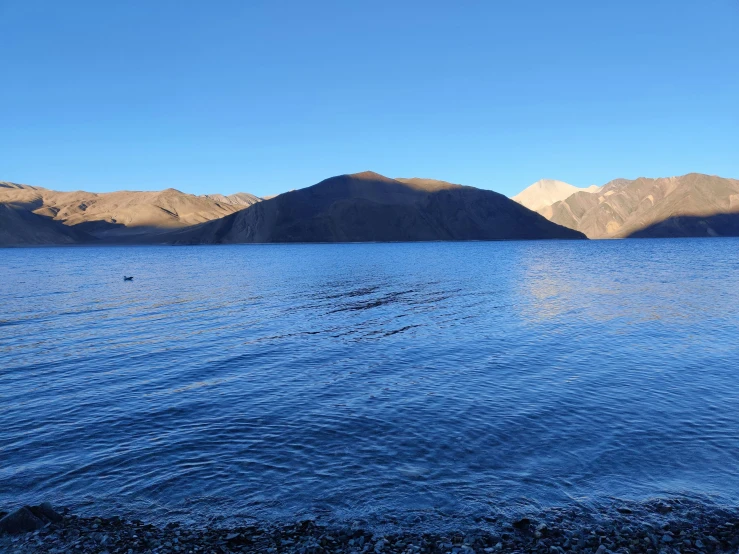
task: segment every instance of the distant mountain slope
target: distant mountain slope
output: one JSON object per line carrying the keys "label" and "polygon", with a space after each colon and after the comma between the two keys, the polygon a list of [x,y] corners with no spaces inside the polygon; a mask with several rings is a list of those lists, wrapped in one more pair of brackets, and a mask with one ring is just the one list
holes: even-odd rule
{"label": "distant mountain slope", "polygon": [[581,234],[551,223],[541,216],[495,192],[438,181],[418,179],[399,181],[371,172],[332,177],[310,187],[284,193],[272,199],[263,201],[235,214],[161,237],[164,241],[180,244],[223,243],[408,241],[572,238],[585,238]]}
{"label": "distant mountain slope", "polygon": [[593,185],[587,188],[579,188],[564,182],[550,179],[542,179],[531,185],[512,198],[515,201],[534,211],[538,211],[557,202],[565,199],[577,192],[594,192],[598,190],[597,186]]}
{"label": "distant mountain slope", "polygon": [[739,215],[739,180],[693,173],[685,176],[653,179],[641,178],[634,180],[617,179],[608,183],[595,193],[579,192],[541,211],[551,221],[582,232],[591,238],[641,237],[720,236],[734,235],[737,225],[733,222]]}
{"label": "distant mountain slope", "polygon": [[249,193],[236,193],[231,195],[214,194],[206,195],[201,195],[204,197],[219,203],[239,206],[248,207],[262,200],[261,198]]}
{"label": "distant mountain slope", "polygon": [[[74,240],[136,241],[138,237],[151,235],[201,223],[228,215],[246,207],[254,196],[244,193],[229,196],[227,201],[222,202],[211,198],[186,194],[174,189],[153,192],[123,191],[109,193],[71,192],[60,192],[32,186],[3,182],[0,185],[0,205],[13,206],[14,216],[30,225],[34,221],[37,228],[51,230],[42,220],[20,215],[21,211],[58,223],[77,232],[64,234],[68,238],[78,237]],[[28,240],[20,238],[32,236],[25,232],[18,232],[18,240],[13,239],[13,229],[5,223],[6,232],[0,240],[0,244],[26,244]],[[51,235],[43,234],[38,237],[48,237]],[[59,241],[49,241],[53,245]],[[63,243],[67,238],[60,238]]]}

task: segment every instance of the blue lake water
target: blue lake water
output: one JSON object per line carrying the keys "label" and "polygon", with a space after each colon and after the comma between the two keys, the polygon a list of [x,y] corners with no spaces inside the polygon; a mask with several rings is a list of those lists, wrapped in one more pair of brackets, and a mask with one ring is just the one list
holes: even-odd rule
{"label": "blue lake water", "polygon": [[616,498],[643,500],[658,496],[684,496],[731,504],[739,502],[739,240],[733,239],[168,247],[85,247],[0,250],[0,508],[44,500],[74,508],[78,513],[145,514],[148,519],[254,518],[263,521],[315,518],[327,521],[388,521],[422,525],[473,520],[492,514],[557,506],[602,504]]}

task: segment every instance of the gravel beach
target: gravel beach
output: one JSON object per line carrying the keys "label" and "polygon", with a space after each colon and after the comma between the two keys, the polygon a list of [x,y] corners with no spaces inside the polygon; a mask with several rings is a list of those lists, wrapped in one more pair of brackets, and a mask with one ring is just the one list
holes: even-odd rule
{"label": "gravel beach", "polygon": [[64,509],[53,509],[50,504],[17,508],[10,512],[0,512],[0,551],[16,553],[212,553],[251,552],[311,554],[330,553],[380,554],[401,553],[409,554],[428,553],[458,554],[512,552],[531,552],[555,554],[566,552],[592,552],[597,554],[641,552],[649,554],[739,552],[739,510],[687,502],[661,501],[614,505],[598,511],[574,509],[549,510],[535,516],[479,522],[476,530],[439,533],[414,533],[412,529],[387,534],[367,529],[356,523],[340,527],[324,526],[309,520],[290,524],[223,528],[213,527],[190,527],[176,523],[158,525],[116,517],[79,517]]}

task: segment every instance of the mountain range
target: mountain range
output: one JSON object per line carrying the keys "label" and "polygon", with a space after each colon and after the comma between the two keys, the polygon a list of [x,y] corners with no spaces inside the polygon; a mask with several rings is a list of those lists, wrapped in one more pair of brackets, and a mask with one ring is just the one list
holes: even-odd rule
{"label": "mountain range", "polygon": [[[682,176],[663,178],[616,179],[598,188],[577,190],[566,197],[546,204],[553,197],[535,183],[515,197],[529,208],[534,209],[551,221],[583,233],[591,239],[633,237],[638,238],[739,236],[739,180],[695,173]],[[558,190],[570,190],[560,186]]]}
{"label": "mountain range", "polygon": [[391,179],[372,172],[332,177],[312,186],[265,199],[249,194],[195,196],[172,189],[156,192],[123,191],[110,193],[62,192],[11,183],[0,183],[0,245],[68,244],[87,243],[202,244],[264,242],[331,242],[532,239],[565,238],[586,238],[581,233],[556,224],[495,192],[429,179]]}
{"label": "mountain range", "polygon": [[66,244],[103,241],[114,242],[149,242],[153,236],[226,216],[260,201],[258,197],[244,193],[228,196],[217,195],[195,196],[172,189],[154,192],[122,191],[109,193],[73,192],[60,192],[43,188],[0,181],[0,245]]}
{"label": "mountain range", "polygon": [[537,182],[510,199],[492,191],[432,179],[410,178],[391,179],[370,171],[333,177],[309,187],[290,191],[277,196],[261,198],[249,193],[192,195],[171,188],[159,192],[123,191],[108,193],[64,192],[0,181],[0,246],[72,244],[195,244],[273,242],[330,242],[467,240],[719,236],[739,236],[739,180],[694,173],[678,177],[662,178],[617,179],[599,187],[578,188],[561,181],[545,179]]}

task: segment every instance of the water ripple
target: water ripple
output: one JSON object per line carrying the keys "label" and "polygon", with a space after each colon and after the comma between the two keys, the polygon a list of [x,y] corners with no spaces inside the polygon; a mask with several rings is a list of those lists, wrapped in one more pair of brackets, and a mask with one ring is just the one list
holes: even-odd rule
{"label": "water ripple", "polygon": [[[734,262],[738,239],[712,240],[321,245],[19,249],[2,251],[0,265],[6,285],[0,291],[0,506],[48,499],[83,511],[133,513],[144,508],[156,517],[291,519],[432,521],[482,518],[507,510],[605,502],[614,497],[642,500],[664,494],[739,502],[739,398],[733,386],[739,354],[739,265]],[[135,282],[122,282],[122,274],[135,274]]]}

